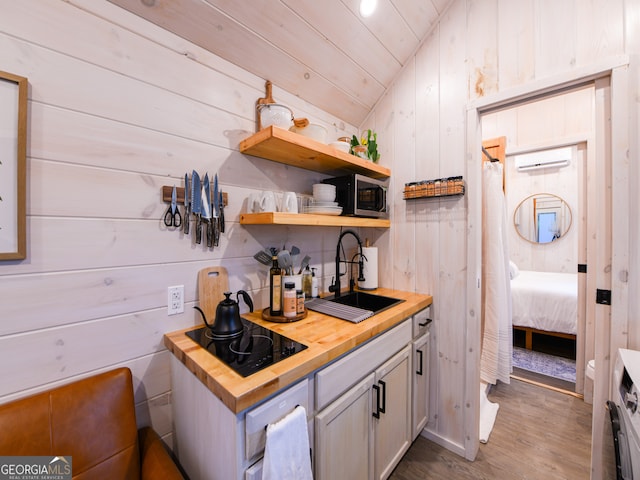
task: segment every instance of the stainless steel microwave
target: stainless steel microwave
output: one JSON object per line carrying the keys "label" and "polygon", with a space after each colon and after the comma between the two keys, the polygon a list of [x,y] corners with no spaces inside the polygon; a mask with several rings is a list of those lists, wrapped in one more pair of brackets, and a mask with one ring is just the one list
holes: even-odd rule
{"label": "stainless steel microwave", "polygon": [[384,180],[376,179],[357,174],[350,174],[345,176],[331,178],[323,180],[322,183],[332,184],[336,186],[336,200],[343,210],[341,215],[352,216],[382,218],[389,218],[389,208],[387,202],[387,195],[389,180]]}

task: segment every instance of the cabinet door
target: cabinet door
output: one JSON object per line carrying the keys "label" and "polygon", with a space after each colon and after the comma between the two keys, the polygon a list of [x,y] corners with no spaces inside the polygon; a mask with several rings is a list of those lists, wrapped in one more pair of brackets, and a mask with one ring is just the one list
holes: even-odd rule
{"label": "cabinet door", "polygon": [[[406,452],[411,444],[411,389],[412,379],[410,367],[410,356],[411,346],[408,345],[376,371],[374,387],[373,411],[375,415],[373,420],[375,441],[375,479],[386,479]],[[377,390],[381,401],[377,401]]]}
{"label": "cabinet door", "polygon": [[351,480],[369,480],[373,477],[372,436],[372,420],[371,409],[372,405],[371,388],[375,375],[371,373],[362,381],[328,406],[316,416],[315,430],[316,434],[315,467],[315,480],[334,480],[340,478]]}
{"label": "cabinet door", "polygon": [[429,334],[428,332],[413,342],[413,392],[412,425],[412,441],[416,438],[426,425],[428,420],[429,412],[429,397],[428,393],[429,377]]}

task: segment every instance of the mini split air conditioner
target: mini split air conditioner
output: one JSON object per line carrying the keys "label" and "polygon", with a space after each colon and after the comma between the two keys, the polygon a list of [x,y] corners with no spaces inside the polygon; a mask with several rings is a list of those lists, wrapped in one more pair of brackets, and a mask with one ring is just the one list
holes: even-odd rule
{"label": "mini split air conditioner", "polygon": [[572,147],[565,147],[563,148],[534,152],[515,156],[515,165],[518,171],[527,171],[548,168],[558,168],[568,166],[570,162],[572,154]]}

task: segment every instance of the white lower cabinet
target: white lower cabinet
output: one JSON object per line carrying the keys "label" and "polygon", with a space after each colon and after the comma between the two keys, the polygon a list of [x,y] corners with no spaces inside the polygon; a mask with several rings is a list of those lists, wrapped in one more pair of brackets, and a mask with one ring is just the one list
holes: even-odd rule
{"label": "white lower cabinet", "polygon": [[173,402],[175,425],[174,440],[175,452],[191,480],[208,479],[241,479],[253,480],[261,478],[261,458],[264,447],[266,425],[279,420],[298,405],[306,407],[315,479],[381,480],[388,477],[425,424],[428,416],[428,330],[421,330],[416,338],[413,325],[417,320],[414,316],[369,341],[256,406],[235,415],[177,359],[172,356]]}
{"label": "white lower cabinet", "polygon": [[[343,478],[351,480],[386,479],[411,445],[411,393],[410,346],[406,345],[399,352],[316,415],[315,432],[315,476],[316,480]],[[380,352],[379,359],[384,359],[384,354]]]}
{"label": "white lower cabinet", "polygon": [[372,373],[357,385],[316,415],[315,426],[316,435],[315,448],[315,480],[329,479],[370,480],[373,476],[373,457],[372,453],[373,441],[373,418],[371,412],[373,402],[371,393],[375,375]]}

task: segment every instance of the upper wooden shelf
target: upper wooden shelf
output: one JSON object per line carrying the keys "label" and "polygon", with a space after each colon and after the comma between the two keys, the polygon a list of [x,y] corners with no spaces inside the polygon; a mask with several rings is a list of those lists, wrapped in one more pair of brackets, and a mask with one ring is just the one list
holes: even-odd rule
{"label": "upper wooden shelf", "polygon": [[245,213],[240,215],[240,223],[244,225],[290,225],[313,226],[338,226],[390,228],[390,219],[380,219],[344,216],[323,215],[311,214],[299,214],[275,212],[264,212],[251,214]]}
{"label": "upper wooden shelf", "polygon": [[240,142],[240,152],[254,156],[305,169],[336,176],[351,173],[357,173],[374,178],[387,178],[392,175],[389,169],[372,162],[338,150],[330,146],[296,133],[275,126],[271,126],[261,130],[250,137]]}

